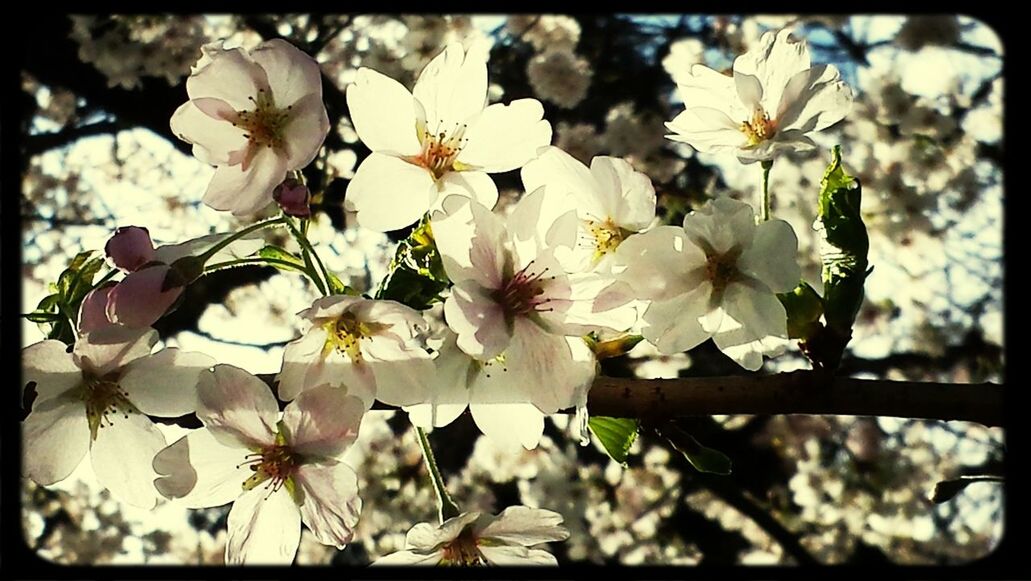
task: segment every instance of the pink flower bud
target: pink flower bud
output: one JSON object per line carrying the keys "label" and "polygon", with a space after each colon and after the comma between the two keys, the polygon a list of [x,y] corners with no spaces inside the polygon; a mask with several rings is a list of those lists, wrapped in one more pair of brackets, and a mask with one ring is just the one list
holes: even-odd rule
{"label": "pink flower bud", "polygon": [[133,272],[154,259],[154,248],[148,230],[142,227],[130,226],[118,228],[115,233],[108,241],[105,247],[106,254],[118,268],[126,272]]}
{"label": "pink flower bud", "polygon": [[77,325],[80,335],[109,326],[113,324],[107,317],[106,310],[110,293],[116,285],[115,283],[108,283],[89,292],[84,298],[80,307]]}
{"label": "pink flower bud", "polygon": [[171,270],[168,265],[159,264],[130,273],[110,291],[106,311],[107,317],[110,321],[130,327],[147,327],[157,321],[175,302],[183,291],[183,287],[179,286],[162,290],[166,277]]}
{"label": "pink flower bud", "polygon": [[309,205],[310,193],[307,187],[293,179],[287,179],[273,190],[273,198],[279,205],[285,214],[292,216],[305,218],[310,216],[310,209]]}

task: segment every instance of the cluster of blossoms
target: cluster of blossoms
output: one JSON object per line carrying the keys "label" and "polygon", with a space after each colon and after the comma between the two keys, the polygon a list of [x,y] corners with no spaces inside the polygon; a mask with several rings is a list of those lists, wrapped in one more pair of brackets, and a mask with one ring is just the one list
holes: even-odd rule
{"label": "cluster of blossoms", "polygon": [[[776,296],[798,285],[797,238],[785,221],[757,219],[751,205],[723,196],[687,215],[682,227],[657,225],[655,191],[648,177],[619,157],[595,156],[588,166],[552,144],[552,127],[534,98],[487,105],[489,46],[451,44],[425,67],[411,91],[382,73],[362,67],[345,93],[354,130],[370,150],[347,187],[346,205],[362,227],[387,232],[424,220],[450,286],[442,300],[445,325],[431,340],[427,316],[402,302],[348,294],[310,264],[315,253],[294,220],[310,218],[309,195],[298,172],[313,160],[329,129],[318,63],[284,41],[274,39],[248,51],[207,44],[186,85],[190,99],[171,116],[174,134],[193,144],[195,157],[217,168],[203,199],[209,206],[245,217],[278,202],[283,215],[227,237],[215,236],[155,249],[145,228],[119,228],[106,247],[107,257],[124,278],[98,286],[82,301],[74,349],[52,340],[28,347],[23,356],[25,380],[35,385],[36,398],[25,424],[27,474],[44,486],[64,479],[89,450],[97,476],[120,499],[150,507],[161,496],[194,508],[233,504],[228,520],[227,563],[290,563],[297,550],[302,522],[322,544],[342,547],[352,539],[361,508],[356,475],[341,457],[357,437],[363,416],[376,402],[403,407],[420,430],[446,426],[467,409],[484,435],[512,449],[537,447],[547,415],[574,407],[583,439],[586,403],[599,364],[591,346],[601,340],[639,334],[665,354],[684,352],[709,338],[732,359],[751,371],[785,347],[786,313]],[[170,348],[151,353],[158,337],[151,327],[220,253],[239,258],[256,252],[262,241],[245,238],[264,226],[286,226],[305,249],[306,272],[326,295],[297,315],[311,325],[285,349],[276,392],[245,370]],[[832,66],[810,67],[806,47],[782,34],[764,36],[760,48],[737,59],[733,80],[697,65],[679,81],[688,110],[669,125],[681,139],[704,151],[731,150],[745,161],[768,160],[778,152],[812,145],[805,134],[841,119],[852,97]],[[405,550],[378,563],[474,564],[555,563],[550,554],[532,546],[569,537],[557,512],[511,506],[497,517],[471,512],[410,529]],[[175,417],[194,413],[204,427],[169,445],[148,416]],[[526,193],[504,213],[494,211],[499,190],[489,174],[518,170]]]}

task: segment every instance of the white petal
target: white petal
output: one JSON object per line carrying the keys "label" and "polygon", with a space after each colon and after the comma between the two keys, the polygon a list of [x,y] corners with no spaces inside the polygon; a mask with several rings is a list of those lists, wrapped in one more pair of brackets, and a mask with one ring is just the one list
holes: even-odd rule
{"label": "white petal", "polygon": [[285,408],[282,422],[288,433],[291,447],[300,454],[323,458],[336,457],[343,453],[356,439],[365,407],[360,399],[347,395],[342,389],[325,384],[302,392],[294,401]]}
{"label": "white petal", "polygon": [[528,394],[526,399],[513,399],[509,401],[528,401],[546,414],[574,406],[576,393],[594,379],[596,364],[590,351],[579,337],[567,337],[548,333],[532,322],[520,318],[515,321],[512,343],[505,353],[504,366],[508,371],[491,377],[490,381],[507,382],[508,386],[501,393]]}
{"label": "white petal", "polygon": [[431,221],[434,239],[448,278],[456,285],[471,280],[486,288],[501,288],[506,253],[504,245],[507,238],[504,221],[486,207],[462,196],[448,196],[443,202],[444,211],[432,214]]}
{"label": "white petal", "polygon": [[431,131],[439,125],[450,126],[466,122],[472,116],[483,110],[487,99],[487,61],[490,49],[484,42],[475,42],[466,53],[460,43],[452,43],[429,63],[418,77],[413,93],[425,110],[426,122]]}
{"label": "white petal", "polygon": [[518,546],[481,546],[480,550],[485,559],[490,563],[497,566],[554,566],[558,564],[554,556],[546,551]]}
{"label": "white petal", "polygon": [[34,406],[76,387],[83,382],[82,371],[75,363],[71,354],[67,352],[67,347],[63,342],[55,340],[46,340],[29,346],[22,350],[22,388],[30,382],[35,382],[36,397]]}
{"label": "white petal", "polygon": [[768,111],[775,110],[787,85],[790,78],[799,72],[810,68],[811,64],[806,42],[791,39],[791,28],[786,28],[775,33],[771,31],[763,34],[757,47],[736,58],[733,66],[735,77],[739,74],[747,74],[756,76],[764,89],[762,106]]}
{"label": "white petal", "polygon": [[379,558],[370,565],[373,566],[408,566],[413,565],[434,566],[439,564],[443,557],[443,551],[437,551],[426,553],[405,550],[389,554]]}
{"label": "white petal", "polygon": [[619,245],[614,254],[613,269],[622,269],[618,278],[630,285],[641,299],[656,300],[666,300],[691,291],[705,279],[702,270],[706,263],[706,254],[688,238],[683,229],[673,226],[660,226],[646,232],[630,236]]}
{"label": "white petal", "polygon": [[243,216],[256,213],[272,202],[272,190],[284,180],[287,170],[287,160],[269,147],[259,147],[246,172],[242,168],[242,164],[218,167],[203,197],[203,202],[214,209],[222,211],[230,211],[236,216]]}
{"label": "white petal", "polygon": [[530,403],[496,403],[486,400],[493,396],[504,396],[485,389],[472,393],[469,407],[475,422],[480,431],[502,449],[514,450],[521,446],[527,450],[536,448],[542,435],[544,427],[544,414]]}
{"label": "white petal", "polygon": [[628,230],[640,231],[648,227],[655,218],[656,196],[650,179],[646,174],[634,170],[632,166],[623,159],[603,156],[593,158],[591,165],[591,172],[601,187],[606,206],[609,210],[606,216],[614,220],[617,225]]}
{"label": "white petal", "polygon": [[[187,256],[197,256],[204,253],[217,243],[226,238],[226,233],[204,235],[180,243],[162,245],[155,249],[154,259],[165,264],[171,264],[180,258]],[[220,249],[207,261],[211,264],[249,256],[265,246],[264,233],[259,230],[236,239]]]}
{"label": "white petal", "polygon": [[267,76],[263,70],[246,55],[242,48],[216,52],[205,66],[190,76],[186,81],[187,92],[191,99],[210,97],[226,101],[234,110],[241,111],[254,109],[249,97],[257,97],[259,88],[266,88],[268,84]]}
{"label": "white petal", "polygon": [[198,400],[197,416],[218,439],[227,445],[253,448],[273,443],[279,412],[279,407],[268,386],[259,379],[242,369],[227,364],[218,364],[212,373],[202,375],[198,387]]}
{"label": "white petal", "polygon": [[518,505],[508,507],[482,530],[477,532],[478,538],[488,538],[507,544],[514,544],[528,547],[541,543],[565,540],[569,538],[569,531],[562,524],[564,519],[562,515],[553,511]]}
{"label": "white petal", "polygon": [[205,373],[215,365],[215,360],[209,356],[201,353],[183,352],[176,348],[167,348],[155,354],[134,361],[128,365],[119,381],[121,388],[127,392],[129,398],[143,413],[165,417],[176,417],[196,411],[197,401],[197,385],[201,374]]}
{"label": "white petal", "polygon": [[787,318],[785,308],[772,292],[760,292],[749,285],[737,283],[731,283],[726,289],[723,299],[723,307],[727,314],[744,327],[758,339],[769,335],[787,338]]}
{"label": "white petal", "polygon": [[520,171],[522,182],[526,192],[533,192],[543,187],[552,195],[552,189],[559,199],[564,196],[574,196],[579,204],[580,214],[585,217],[592,215],[604,220],[609,206],[601,196],[605,193],[588,167],[578,160],[556,146],[548,146],[540,156],[527,163]]}
{"label": "white petal", "polygon": [[295,103],[291,111],[289,120],[284,130],[284,145],[287,151],[287,158],[286,165],[288,170],[296,170],[306,167],[316,156],[330,129],[328,115],[320,94],[309,94]]}
{"label": "white petal", "polygon": [[376,399],[389,405],[404,406],[426,401],[425,387],[435,371],[430,355],[421,349],[414,349],[405,354],[397,353],[391,360],[375,359],[371,358],[366,362],[374,374],[376,383]]}
{"label": "white petal", "polygon": [[321,71],[317,61],[291,44],[281,39],[273,39],[263,42],[249,52],[249,57],[264,70],[269,86],[272,91],[276,106],[281,109],[296,103],[307,95],[315,95],[320,101],[322,92]]}
{"label": "white petal", "polygon": [[759,105],[763,95],[763,88],[758,78],[750,74],[737,72],[733,75],[739,99],[747,108],[752,109]]}
{"label": "white petal", "polygon": [[786,221],[774,219],[763,223],[757,226],[751,245],[740,257],[736,263],[739,269],[757,278],[764,283],[775,293],[782,293],[790,291],[798,285],[801,278],[801,271],[797,261],[798,241],[790,225]]}
{"label": "white petal", "polygon": [[112,326],[90,332],[76,340],[73,352],[73,357],[79,367],[100,377],[105,376],[114,371],[141,357],[148,355],[158,339],[157,331],[149,328],[133,329],[117,326]]}
{"label": "white petal", "polygon": [[488,209],[494,208],[498,199],[498,192],[496,184],[487,173],[479,171],[451,171],[442,176],[439,188],[440,192],[439,197],[441,201],[446,196],[450,194],[464,195],[478,202]]}
{"label": "white petal", "polygon": [[177,441],[158,452],[152,460],[152,467],[158,477],[154,479],[154,486],[163,497],[171,499],[184,497],[195,488],[197,481],[197,471],[190,465],[189,456],[189,440],[187,436],[183,436]]}
{"label": "white petal", "polygon": [[705,206],[685,216],[684,229],[689,238],[699,244],[705,243],[720,255],[726,253],[736,246],[742,248],[747,248],[752,242],[756,226],[754,211],[749,204],[727,197],[721,197],[710,201]]}
{"label": "white petal", "polygon": [[837,68],[832,65],[821,65],[798,73],[790,79],[778,106],[777,121],[781,130],[797,129],[804,133],[821,130],[834,124],[846,116],[851,109],[853,100],[852,91],[841,79]]}
{"label": "white petal", "polygon": [[75,470],[89,449],[90,433],[84,405],[79,398],[70,394],[57,396],[35,404],[32,411],[22,424],[23,444],[23,469],[26,475],[38,484],[47,486],[65,479]]}
{"label": "white petal", "polygon": [[331,464],[305,464],[299,467],[295,475],[295,481],[304,493],[304,501],[300,508],[301,519],[312,532],[320,543],[342,548],[352,540],[363,502],[358,495],[358,481],[354,471],[344,462]]}
{"label": "white petal", "polygon": [[307,383],[310,369],[322,356],[322,350],[326,343],[327,336],[324,330],[319,326],[313,325],[309,331],[302,337],[287,344],[284,350],[282,366],[276,377],[278,384],[278,397],[283,401],[292,401],[300,393],[306,389],[315,386]]}
{"label": "white petal", "polygon": [[706,108],[715,109],[733,118],[743,117],[745,110],[739,99],[734,78],[716,71],[700,64],[695,64],[685,74],[675,75],[675,81],[678,85],[678,93],[688,111],[698,108]]}
{"label": "white petal", "polygon": [[166,446],[165,438],[149,418],[140,413],[129,413],[126,418],[116,412],[109,415],[111,423],[101,426],[91,447],[91,458],[97,481],[110,490],[114,497],[135,506],[151,508],[156,504],[158,493],[153,483],[157,475],[152,467],[153,457]]}
{"label": "white petal", "polygon": [[694,291],[665,300],[652,301],[642,317],[646,325],[642,330],[642,335],[663,354],[673,354],[690,350],[710,337],[712,333],[706,331],[698,320],[708,312],[708,300],[712,287],[707,283]]}
{"label": "white petal", "polygon": [[285,487],[271,493],[262,486],[257,486],[237,499],[229,513],[227,524],[226,565],[255,564],[288,565],[293,562],[299,543],[301,531],[301,514]]}
{"label": "white petal", "polygon": [[458,161],[490,173],[504,172],[519,168],[536,157],[541,148],[550,145],[552,133],[551,126],[543,117],[543,108],[540,102],[534,99],[521,99],[512,102],[508,105],[496,104],[489,106],[471,120],[465,136],[467,143],[458,156]]}
{"label": "white petal", "polygon": [[685,110],[665,126],[675,133],[667,135],[668,139],[687,143],[700,152],[709,153],[714,153],[729,149],[736,149],[746,144],[746,140],[739,128],[739,124],[723,112],[716,109],[699,107]]}
{"label": "white petal", "polygon": [[399,82],[371,69],[362,67],[357,71],[354,81],[346,90],[346,97],[352,123],[362,142],[373,151],[399,156],[417,155],[421,149],[416,127],[415,101],[413,95]]}
{"label": "white petal", "polygon": [[[243,484],[253,473],[245,463],[251,450],[237,446],[227,446],[221,442],[208,429],[198,429],[191,432],[173,446],[184,448],[188,455],[184,464],[180,450],[165,449],[156,456],[153,463],[155,471],[166,479],[165,484],[156,486],[170,497],[175,496],[187,508],[204,508],[224,505],[244,494]],[[194,479],[193,485],[184,491],[184,485]]]}
{"label": "white petal", "polygon": [[243,148],[247,142],[243,131],[225,119],[216,119],[205,113],[191,100],[182,105],[174,112],[170,122],[172,132],[181,139],[193,144],[193,155],[203,163],[211,165],[224,165],[228,163],[232,153]]}
{"label": "white petal", "polygon": [[[744,368],[754,372],[762,366],[762,356],[768,356],[773,357],[781,354],[787,349],[789,342],[786,338],[769,336],[759,338],[750,330],[740,325],[726,330],[722,329],[713,336],[714,342],[721,351]],[[726,317],[728,321],[733,321],[732,317]]]}
{"label": "white petal", "polygon": [[406,549],[412,549],[429,552],[436,549],[442,545],[451,541],[458,537],[464,529],[479,519],[482,514],[478,512],[467,512],[449,519],[439,526],[435,526],[428,523],[418,523],[409,530],[406,536]]}
{"label": "white petal", "polygon": [[457,335],[449,332],[434,361],[435,371],[426,382],[428,403],[419,404],[405,407],[413,424],[423,428],[441,427],[449,424],[465,410],[469,401],[469,390],[470,378],[474,378],[479,374],[480,364],[459,349],[457,345]]}
{"label": "white petal", "polygon": [[483,360],[492,359],[507,348],[512,337],[512,331],[506,322],[503,309],[491,298],[486,290],[474,281],[466,280],[452,287],[451,294],[446,300],[444,310],[448,326],[458,335],[458,344],[461,349],[473,357]]}
{"label": "white petal", "polygon": [[431,206],[438,195],[437,186],[428,170],[387,154],[374,152],[362,162],[348,186],[345,196],[345,207],[349,210],[358,212],[357,221],[363,227],[382,232],[400,229],[417,221]]}

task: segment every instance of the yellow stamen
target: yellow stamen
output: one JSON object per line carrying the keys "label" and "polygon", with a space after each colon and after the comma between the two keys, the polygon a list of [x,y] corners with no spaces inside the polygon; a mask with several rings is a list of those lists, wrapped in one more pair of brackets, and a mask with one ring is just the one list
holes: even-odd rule
{"label": "yellow stamen", "polygon": [[754,110],[751,119],[742,122],[739,128],[742,133],[746,136],[748,143],[748,147],[755,147],[765,141],[771,139],[777,132],[776,121],[770,119],[762,107],[757,105]]}

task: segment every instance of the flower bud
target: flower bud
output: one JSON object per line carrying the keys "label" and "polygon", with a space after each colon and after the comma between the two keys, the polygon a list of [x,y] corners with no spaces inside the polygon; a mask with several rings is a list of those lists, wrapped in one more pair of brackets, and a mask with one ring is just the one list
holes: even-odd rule
{"label": "flower bud", "polygon": [[116,228],[115,233],[108,241],[105,247],[105,253],[112,261],[116,267],[126,272],[133,272],[154,259],[154,248],[148,230],[142,227],[134,226]]}
{"label": "flower bud", "polygon": [[296,180],[291,178],[286,180],[274,189],[273,194],[274,199],[286,215],[305,218],[311,215],[309,204],[310,200],[310,192],[307,187]]}

